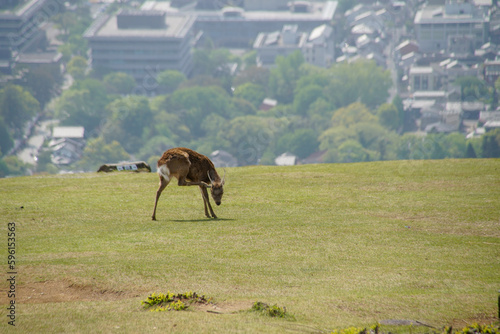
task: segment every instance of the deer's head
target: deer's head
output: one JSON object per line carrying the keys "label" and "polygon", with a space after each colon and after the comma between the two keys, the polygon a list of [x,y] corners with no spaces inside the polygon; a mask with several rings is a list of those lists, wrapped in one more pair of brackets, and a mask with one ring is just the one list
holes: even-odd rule
{"label": "deer's head", "polygon": [[225,171],[222,180],[215,180],[214,182],[210,176],[210,172],[207,172],[209,180],[210,178],[211,186],[210,184],[211,195],[216,205],[218,206],[221,204],[221,200],[223,195],[223,186],[225,182]]}

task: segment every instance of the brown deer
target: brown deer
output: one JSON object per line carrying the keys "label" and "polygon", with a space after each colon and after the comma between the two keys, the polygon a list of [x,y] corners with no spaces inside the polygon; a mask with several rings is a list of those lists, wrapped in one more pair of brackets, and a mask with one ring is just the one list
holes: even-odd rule
{"label": "brown deer", "polygon": [[[162,156],[157,162],[158,172],[160,183],[157,191],[152,220],[156,220],[156,210],[158,201],[162,192],[168,185],[172,177],[178,178],[178,186],[187,186],[198,185],[201,191],[204,203],[205,215],[209,218],[217,218],[210,204],[208,195],[207,188],[211,188],[211,195],[218,207],[221,203],[225,175],[221,180],[213,164],[209,158],[190,149],[180,147],[170,149],[164,152]],[[207,206],[210,211],[208,213]]]}

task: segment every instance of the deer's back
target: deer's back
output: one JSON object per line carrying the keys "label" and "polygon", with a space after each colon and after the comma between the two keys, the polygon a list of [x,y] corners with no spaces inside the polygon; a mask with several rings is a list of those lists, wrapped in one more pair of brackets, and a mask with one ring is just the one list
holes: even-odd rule
{"label": "deer's back", "polygon": [[158,161],[158,167],[167,164],[171,172],[177,174],[177,169],[184,168],[188,168],[187,179],[194,181],[203,181],[208,182],[209,180],[207,174],[207,170],[215,169],[213,163],[205,156],[197,152],[187,148],[180,147],[170,149],[164,152],[162,156]]}

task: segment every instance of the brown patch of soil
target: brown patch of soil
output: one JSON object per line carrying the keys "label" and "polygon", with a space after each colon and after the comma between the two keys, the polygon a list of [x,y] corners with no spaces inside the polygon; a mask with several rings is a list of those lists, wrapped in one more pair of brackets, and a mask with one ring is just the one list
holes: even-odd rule
{"label": "brown patch of soil", "polygon": [[[128,292],[105,289],[101,289],[93,286],[77,284],[65,281],[46,281],[44,282],[39,282],[22,285],[17,286],[15,294],[16,303],[51,303],[58,302],[81,301],[110,301],[122,299],[139,296]],[[0,304],[6,304],[10,302],[7,298],[7,289],[0,289]]]}

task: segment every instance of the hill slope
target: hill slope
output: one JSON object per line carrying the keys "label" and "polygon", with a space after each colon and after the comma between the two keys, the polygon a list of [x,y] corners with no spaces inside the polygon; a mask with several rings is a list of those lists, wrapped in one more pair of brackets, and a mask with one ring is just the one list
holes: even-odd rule
{"label": "hill slope", "polygon": [[[289,330],[329,330],[351,326],[365,326],[388,319],[412,319],[436,326],[494,321],[497,310],[496,299],[500,281],[500,160],[442,160],[310,165],[289,167],[250,167],[227,169],[225,193],[222,205],[214,208],[220,220],[204,219],[202,199],[198,187],[178,187],[173,181],[161,196],[155,222],[150,218],[158,181],[156,175],[127,173],[24,177],[0,180],[0,212],[4,241],[0,249],[3,272],[7,272],[7,223],[15,222],[16,280],[16,327],[39,332],[147,332],[160,329],[172,332],[283,332]],[[185,292],[191,290],[213,298],[215,304],[185,312],[145,312],[139,302],[153,292]],[[285,307],[295,320],[273,319],[246,312],[256,300]],[[2,284],[0,294],[2,309],[9,303],[8,288]],[[9,327],[4,315],[0,328]]]}

